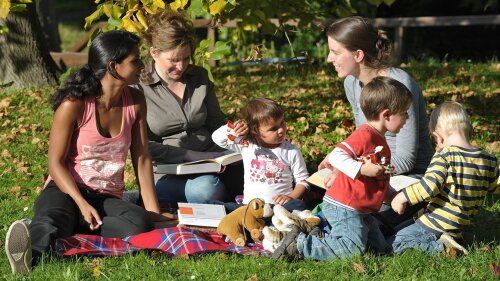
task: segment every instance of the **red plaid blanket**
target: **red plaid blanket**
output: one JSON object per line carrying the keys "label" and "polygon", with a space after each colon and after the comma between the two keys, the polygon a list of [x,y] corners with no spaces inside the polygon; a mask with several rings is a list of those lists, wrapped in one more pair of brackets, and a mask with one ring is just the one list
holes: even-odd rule
{"label": "red plaid blanket", "polygon": [[67,256],[74,255],[110,255],[117,256],[136,251],[146,249],[160,250],[169,255],[190,255],[200,253],[219,251],[232,252],[244,255],[270,255],[258,244],[251,244],[245,247],[236,246],[232,243],[226,243],[221,235],[217,233],[210,233],[187,228],[173,227],[169,228],[156,229],[149,232],[127,237],[123,239],[117,238],[107,238],[100,236],[79,234],[66,238],[56,240],[56,252],[61,255]]}

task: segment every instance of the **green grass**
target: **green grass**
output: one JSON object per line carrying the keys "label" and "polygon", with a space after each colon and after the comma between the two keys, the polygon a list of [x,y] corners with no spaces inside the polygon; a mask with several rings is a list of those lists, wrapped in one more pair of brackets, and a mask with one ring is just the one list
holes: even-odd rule
{"label": "green grass", "polygon": [[[49,257],[26,279],[41,280],[156,280],[329,280],[492,280],[496,277],[490,269],[490,263],[499,263],[500,251],[500,198],[491,196],[485,200],[485,209],[476,216],[476,223],[465,238],[471,243],[469,256],[457,258],[441,255],[432,257],[417,251],[409,251],[399,256],[377,257],[370,255],[349,259],[320,262],[306,261],[291,263],[260,257],[243,257],[218,253],[187,258],[168,258],[161,254],[140,253],[121,257],[91,258],[73,258]],[[218,69],[214,71],[217,92],[223,111],[233,120],[241,107],[252,97],[265,96],[277,100],[285,109],[290,139],[301,148],[311,172],[328,152],[353,129],[350,109],[345,99],[341,81],[330,67],[263,66],[248,68],[239,67]],[[52,112],[48,101],[51,89],[31,89],[17,90],[3,88],[0,94],[0,246],[3,253],[4,238],[11,221],[33,216],[33,203],[47,175],[47,151]],[[429,111],[442,100],[454,98],[466,105],[474,122],[475,130],[472,141],[500,157],[499,138],[498,108],[500,92],[498,82],[500,78],[499,63],[495,61],[477,64],[465,62],[441,62],[429,60],[422,62],[413,61],[402,67],[417,79],[427,98]],[[11,275],[6,256],[2,253],[0,257],[0,280],[18,280],[23,278]],[[127,172],[128,187],[134,187],[133,176]]]}

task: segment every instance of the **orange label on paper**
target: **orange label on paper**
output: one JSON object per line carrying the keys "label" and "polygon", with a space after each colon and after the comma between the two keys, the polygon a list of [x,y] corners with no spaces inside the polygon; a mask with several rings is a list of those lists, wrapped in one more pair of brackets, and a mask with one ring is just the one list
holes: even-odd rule
{"label": "orange label on paper", "polygon": [[192,215],[193,213],[193,208],[187,207],[179,207],[179,212],[182,214],[188,214]]}

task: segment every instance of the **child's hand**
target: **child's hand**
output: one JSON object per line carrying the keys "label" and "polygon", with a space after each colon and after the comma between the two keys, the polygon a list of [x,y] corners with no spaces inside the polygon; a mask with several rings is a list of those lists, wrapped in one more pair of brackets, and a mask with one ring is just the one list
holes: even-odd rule
{"label": "child's hand", "polygon": [[318,171],[322,169],[327,168],[331,170],[335,169],[334,168],[330,163],[328,160],[328,156],[326,157],[325,157],[321,163],[320,163],[318,167]]}
{"label": "child's hand", "polygon": [[243,136],[248,134],[248,132],[249,132],[247,123],[243,120],[239,119],[241,120],[237,120],[234,124],[234,130],[237,136]]}
{"label": "child's hand", "polygon": [[400,192],[392,199],[391,204],[391,206],[394,211],[400,215],[402,215],[404,212],[407,204],[407,200],[403,193],[404,192]]}
{"label": "child's hand", "polygon": [[324,182],[326,189],[330,189],[328,188],[332,187],[333,183],[337,176],[339,172],[339,170],[333,167],[332,166],[332,171],[324,178]]}
{"label": "child's hand", "polygon": [[288,202],[293,199],[293,198],[287,195],[277,195],[273,197],[273,201],[277,204],[279,205],[283,205],[287,203]]}
{"label": "child's hand", "polygon": [[377,164],[374,164],[369,160],[363,163],[360,170],[360,174],[366,176],[371,177],[375,177],[381,175],[385,173],[385,167],[381,165]]}

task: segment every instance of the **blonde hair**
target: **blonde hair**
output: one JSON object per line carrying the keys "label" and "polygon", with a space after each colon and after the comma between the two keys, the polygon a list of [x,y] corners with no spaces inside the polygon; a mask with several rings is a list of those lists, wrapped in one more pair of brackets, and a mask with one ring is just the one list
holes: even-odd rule
{"label": "blonde hair", "polygon": [[368,121],[374,121],[379,119],[379,113],[388,108],[392,115],[408,110],[411,105],[413,100],[413,96],[406,86],[397,80],[383,76],[379,76],[372,79],[368,84],[363,87],[360,99],[360,105],[362,110]]}
{"label": "blonde hair", "polygon": [[457,102],[451,101],[446,101],[439,105],[432,111],[429,123],[429,128],[431,132],[438,130],[446,135],[450,135],[454,132],[459,132],[463,133],[466,139],[469,140],[472,131],[472,127],[470,119],[467,113],[461,104]]}
{"label": "blonde hair", "polygon": [[389,67],[389,61],[391,50],[391,42],[388,38],[385,31],[376,28],[365,18],[357,16],[351,16],[333,22],[328,28],[326,34],[341,44],[350,51],[362,50],[365,54],[363,62],[366,65],[371,68],[378,69]]}

